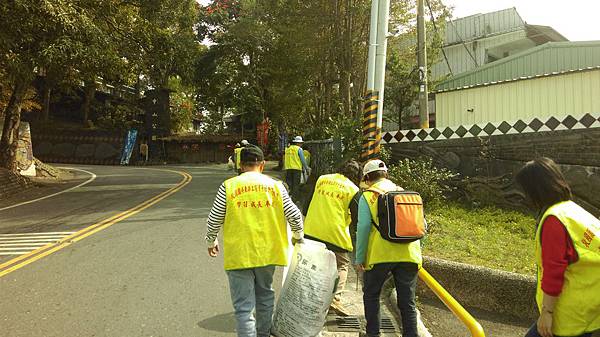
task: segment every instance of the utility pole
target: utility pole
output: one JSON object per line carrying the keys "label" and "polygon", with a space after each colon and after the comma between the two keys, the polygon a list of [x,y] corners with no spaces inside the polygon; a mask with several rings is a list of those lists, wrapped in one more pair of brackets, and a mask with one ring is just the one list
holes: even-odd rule
{"label": "utility pole", "polygon": [[418,54],[419,85],[419,112],[420,128],[429,128],[429,112],[428,105],[427,66],[426,39],[426,30],[424,16],[424,0],[417,0],[417,20]]}
{"label": "utility pole", "polygon": [[386,73],[387,47],[388,30],[390,6],[390,0],[379,0],[378,10],[377,41],[375,75],[375,91],[377,91],[379,100],[378,105],[377,124],[378,132],[381,133],[384,109],[385,71]]}
{"label": "utility pole", "polygon": [[390,0],[371,0],[371,13],[369,43],[368,60],[367,89],[363,111],[363,144],[361,158],[364,161],[377,157],[380,151],[381,135],[383,116],[383,106],[385,83],[385,76],[388,27],[390,7]]}
{"label": "utility pole", "polygon": [[367,91],[371,91],[375,90],[375,64],[377,45],[377,34],[378,16],[379,0],[372,0],[371,9],[370,27],[369,34],[368,64],[367,87]]}

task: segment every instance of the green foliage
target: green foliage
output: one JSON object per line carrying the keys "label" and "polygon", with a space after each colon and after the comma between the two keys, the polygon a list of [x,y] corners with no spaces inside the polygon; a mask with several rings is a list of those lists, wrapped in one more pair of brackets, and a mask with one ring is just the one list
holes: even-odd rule
{"label": "green foliage", "polygon": [[175,133],[179,133],[188,131],[189,127],[191,126],[195,111],[196,111],[194,99],[188,94],[184,92],[177,92],[171,95],[171,117],[172,131]]}
{"label": "green foliage", "polygon": [[366,62],[366,49],[362,43],[368,39],[369,4],[365,2],[350,2],[339,0],[321,0],[306,2],[288,2],[240,0],[236,1],[217,1],[202,11],[199,32],[217,44],[210,51],[199,81],[207,83],[199,88],[203,108],[214,113],[219,110],[231,113],[245,112],[247,120],[259,121],[268,116],[278,129],[322,139],[337,136],[355,139],[360,133],[354,121],[360,119],[361,97],[364,92],[364,66]]}
{"label": "green foliage", "polygon": [[383,145],[380,148],[380,152],[378,157],[388,165],[391,165],[392,161],[392,152],[389,146]]}
{"label": "green foliage", "polygon": [[518,212],[502,210],[494,207],[476,208],[465,207],[461,204],[448,202],[429,209],[426,213],[426,217],[431,230],[424,243],[423,253],[426,255],[513,272],[533,275],[535,271],[534,240],[536,222],[532,217]]}
{"label": "green foliage", "polygon": [[119,130],[124,131],[133,128],[140,128],[142,123],[136,122],[134,118],[143,112],[139,108],[132,104],[118,104],[115,106],[111,106],[99,113],[99,116],[96,123],[96,127],[107,130]]}
{"label": "green foliage", "polygon": [[430,158],[425,159],[417,159],[415,160],[405,159],[389,166],[389,172],[390,179],[400,186],[407,190],[419,192],[427,206],[431,206],[439,204],[445,200],[445,194],[451,191],[452,187],[446,183],[457,175],[446,169],[435,167]]}

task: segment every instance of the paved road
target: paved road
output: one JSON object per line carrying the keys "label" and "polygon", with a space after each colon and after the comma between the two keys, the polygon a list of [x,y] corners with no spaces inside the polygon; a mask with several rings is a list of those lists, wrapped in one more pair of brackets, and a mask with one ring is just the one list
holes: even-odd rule
{"label": "paved road", "polygon": [[[234,336],[234,321],[221,259],[210,259],[206,256],[203,238],[205,231],[205,220],[218,185],[230,175],[223,166],[182,168],[173,167],[169,169],[188,172],[193,178],[189,184],[156,204],[113,225],[38,260],[0,277],[0,335],[9,337],[26,336],[166,336]],[[64,233],[44,235],[50,237],[70,234],[122,212],[174,187],[184,179],[180,173],[136,168],[83,166],[78,168],[95,173],[98,177],[88,185],[51,198],[0,212],[0,241],[6,245],[18,233],[37,233],[27,235],[34,244],[38,244],[40,233]],[[0,265],[8,259],[16,256],[3,256]]]}

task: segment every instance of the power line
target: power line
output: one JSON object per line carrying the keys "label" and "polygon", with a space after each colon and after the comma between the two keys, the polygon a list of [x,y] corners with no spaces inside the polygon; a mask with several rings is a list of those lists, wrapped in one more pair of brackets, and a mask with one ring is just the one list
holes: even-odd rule
{"label": "power line", "polygon": [[[439,31],[437,28],[436,19],[429,0],[426,0],[427,5],[429,9],[432,23],[435,31],[438,36],[439,36]],[[441,50],[444,58],[450,72],[451,76],[453,76],[453,72],[445,51],[444,47],[442,45]]]}
{"label": "power line", "polygon": [[479,66],[477,61],[475,57],[474,57],[469,49],[466,45],[454,23],[451,18],[449,21],[453,28],[461,43],[473,61],[476,67],[478,67]]}

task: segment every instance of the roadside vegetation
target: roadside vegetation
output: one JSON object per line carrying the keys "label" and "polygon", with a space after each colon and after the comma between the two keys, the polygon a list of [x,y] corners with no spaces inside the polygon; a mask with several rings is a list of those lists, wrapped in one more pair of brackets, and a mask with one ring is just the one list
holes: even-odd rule
{"label": "roadside vegetation", "polygon": [[[458,175],[446,169],[435,167],[430,159],[413,160],[405,159],[391,165],[389,169],[390,179],[407,190],[419,191],[424,200],[429,228],[429,234],[423,241],[425,255],[453,261],[477,265],[512,272],[531,275],[535,273],[534,246],[535,221],[532,216],[521,212],[492,206],[482,206],[472,205],[462,200],[453,200],[449,195],[456,195],[451,180],[460,179]],[[390,162],[389,154],[384,150],[384,159]]]}
{"label": "roadside vegetation", "polygon": [[531,216],[515,211],[505,210],[493,207],[477,208],[472,208],[456,202],[450,201],[428,209],[426,217],[431,231],[424,241],[424,254],[429,256],[517,273],[534,275],[535,271],[534,246],[535,220]]}

